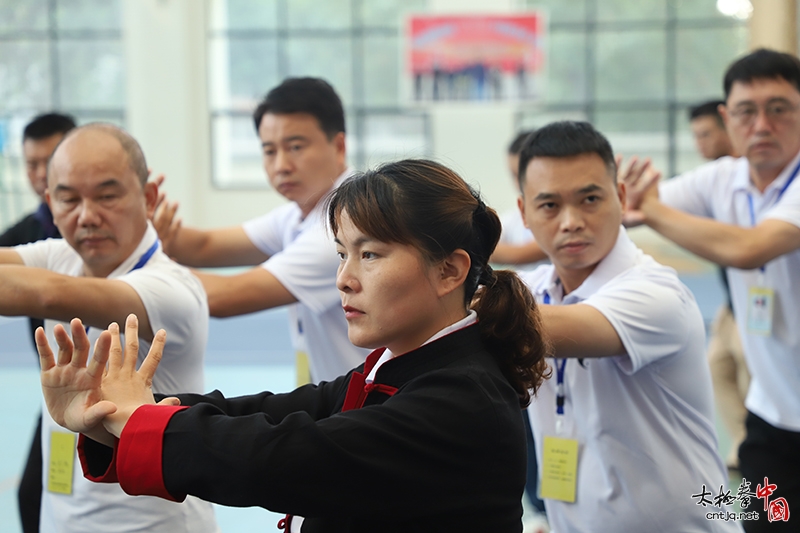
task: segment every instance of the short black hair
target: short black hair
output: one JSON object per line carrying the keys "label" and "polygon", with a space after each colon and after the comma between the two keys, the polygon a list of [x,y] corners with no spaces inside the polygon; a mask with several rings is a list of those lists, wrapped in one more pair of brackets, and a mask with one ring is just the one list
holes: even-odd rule
{"label": "short black hair", "polygon": [[27,124],[23,131],[23,141],[28,139],[35,140],[39,140],[47,138],[57,134],[65,134],[76,127],[76,123],[74,117],[65,114],[57,113],[49,113],[36,116],[31,122]]}
{"label": "short black hair", "polygon": [[560,121],[551,123],[537,130],[527,137],[520,153],[519,171],[518,178],[520,187],[524,186],[526,169],[531,160],[537,157],[545,157],[564,158],[593,153],[600,157],[615,182],[617,169],[613,151],[607,139],[588,122],[580,121]]}
{"label": "short black hair", "polygon": [[302,113],[309,114],[316,118],[322,130],[330,140],[337,134],[345,131],[345,120],[342,102],[331,85],[323,79],[308,77],[286,78],[281,84],[269,91],[253,113],[256,131],[258,131],[263,116],[268,113],[279,115],[285,114]]}
{"label": "short black hair", "polygon": [[781,78],[792,84],[800,93],[800,60],[794,55],[767,49],[761,48],[737,60],[728,67],[724,77],[724,93],[727,100],[732,87],[735,82],[751,83],[754,79],[772,79]]}
{"label": "short black hair", "polygon": [[719,105],[725,105],[725,102],[721,100],[712,100],[710,101],[704,102],[694,106],[691,106],[688,111],[689,119],[691,121],[701,117],[708,116],[714,117],[720,126],[724,128],[724,122],[719,112]]}
{"label": "short black hair", "polygon": [[508,155],[519,155],[522,148],[527,137],[536,130],[524,130],[519,132],[508,146]]}

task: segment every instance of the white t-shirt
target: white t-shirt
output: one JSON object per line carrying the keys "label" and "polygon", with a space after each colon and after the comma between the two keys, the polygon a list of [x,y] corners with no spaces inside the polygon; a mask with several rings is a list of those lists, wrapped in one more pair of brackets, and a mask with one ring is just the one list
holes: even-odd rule
{"label": "white t-shirt", "polygon": [[[124,281],[134,288],[144,304],[153,331],[164,328],[168,333],[162,361],[153,379],[153,390],[158,393],[203,392],[203,360],[208,334],[208,309],[206,295],[200,282],[189,270],[171,261],[162,251],[160,246],[143,267],[130,271],[156,241],[157,234],[150,224],[139,246],[108,278]],[[69,433],[55,423],[43,406],[42,451],[44,460],[41,517],[41,532],[46,533],[91,533],[98,532],[166,531],[186,533],[218,531],[211,504],[192,497],[180,504],[156,497],[127,496],[117,484],[95,483],[84,478],[76,451],[74,455],[71,496],[47,491],[51,432]],[[50,239],[14,248],[27,266],[42,268],[63,274],[81,277],[83,264],[80,256],[63,239]],[[45,328],[50,344],[55,347],[53,329],[58,321],[46,319]],[[141,339],[138,358],[141,365],[151,343]],[[88,333],[92,347],[102,330],[91,327]],[[62,323],[68,330],[70,325]]]}
{"label": "white t-shirt", "polygon": [[[745,403],[747,409],[774,426],[791,431],[800,431],[800,250],[795,250],[769,262],[765,268],[762,282],[760,269],[746,270],[726,268],[734,310],[751,378],[750,386]],[[762,194],[750,182],[748,160],[744,158],[725,157],[662,183],[659,188],[661,200],[667,205],[698,216],[709,217],[724,223],[746,227],[752,227],[748,196],[752,197],[756,223],[769,219],[778,219],[800,227],[800,177],[792,181],[778,202],[779,192],[786,184],[800,159],[800,152]],[[747,304],[749,288],[765,285],[776,291],[772,336],[764,336],[748,333],[747,320]]]}
{"label": "white t-shirt", "polygon": [[[290,330],[295,351],[307,353],[312,377],[315,382],[332,380],[346,373],[363,362],[370,351],[353,346],[347,335],[347,323],[341,307],[341,298],[335,282],[339,261],[334,242],[325,225],[324,202],[320,201],[304,220],[298,204],[292,202],[243,224],[243,229],[255,246],[270,257],[262,266],[273,275],[299,301],[289,306]],[[350,174],[349,170],[338,178],[334,186],[339,186]]]}
{"label": "white t-shirt", "polygon": [[582,284],[565,297],[553,265],[542,266],[530,273],[520,274],[541,304],[548,294],[551,305],[584,304],[594,307],[608,319],[623,343],[628,355],[567,360],[564,375],[565,402],[562,434],[556,435],[556,364],[549,360],[554,375],[543,383],[528,410],[535,439],[537,458],[542,471],[542,445],[545,435],[577,439],[579,448],[575,504],[545,498],[548,519],[555,533],[645,531],[717,532],[740,531],[736,523],[706,520],[706,513],[721,509],[700,507],[692,496],[701,492],[704,486],[716,494],[720,485],[727,485],[727,472],[717,451],[710,372],[704,355],[705,335],[702,316],[692,294],[679,280],[674,270],[659,264],[641,252],[622,229],[614,247]]}

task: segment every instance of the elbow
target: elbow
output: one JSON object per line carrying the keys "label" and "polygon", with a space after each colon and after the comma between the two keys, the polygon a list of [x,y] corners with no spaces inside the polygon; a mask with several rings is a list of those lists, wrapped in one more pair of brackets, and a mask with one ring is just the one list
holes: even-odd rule
{"label": "elbow", "polygon": [[766,255],[762,249],[755,243],[740,243],[724,264],[727,266],[742,270],[751,270],[763,267],[771,258]]}
{"label": "elbow", "polygon": [[208,298],[209,316],[217,318],[224,318],[239,315],[225,298],[218,296],[213,296],[209,293]]}

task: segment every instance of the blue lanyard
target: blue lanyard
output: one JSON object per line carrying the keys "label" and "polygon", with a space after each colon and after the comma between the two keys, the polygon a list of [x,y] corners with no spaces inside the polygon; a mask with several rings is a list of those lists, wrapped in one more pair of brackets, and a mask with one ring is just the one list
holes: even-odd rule
{"label": "blue lanyard", "polygon": [[[780,200],[785,192],[797,176],[798,172],[800,172],[800,162],[795,167],[788,180],[780,190],[774,204],[773,205],[777,204]],[[752,227],[756,227],[756,219],[752,194],[749,191],[747,194],[749,211]],[[763,274],[765,271],[765,266],[761,266],[760,270]]]}
{"label": "blue lanyard", "polygon": [[[564,413],[565,394],[564,387],[564,378],[567,359],[566,358],[556,359],[556,381],[557,385],[556,394],[556,411],[557,415],[563,415]],[[543,300],[543,304],[550,304],[551,299],[548,293],[545,293]]]}
{"label": "blue lanyard", "polygon": [[[132,272],[141,268],[148,262],[157,250],[160,240],[156,239],[152,246],[141,256],[137,262],[131,269],[128,273]],[[85,330],[88,335],[91,326],[86,326]]]}

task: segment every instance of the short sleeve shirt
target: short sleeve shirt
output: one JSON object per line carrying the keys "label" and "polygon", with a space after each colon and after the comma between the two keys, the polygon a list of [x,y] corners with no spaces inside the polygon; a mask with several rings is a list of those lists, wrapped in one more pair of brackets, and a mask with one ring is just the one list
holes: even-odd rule
{"label": "short sleeve shirt", "polygon": [[[791,431],[800,431],[800,250],[795,250],[769,262],[762,273],[760,269],[747,270],[726,268],[734,311],[751,377],[750,385],[745,403],[748,409],[774,426]],[[674,208],[699,216],[711,218],[727,224],[749,227],[768,219],[778,219],[800,228],[800,177],[791,181],[791,175],[800,163],[800,152],[762,193],[750,182],[748,159],[726,157],[661,183],[659,189],[661,201]],[[772,335],[764,336],[749,333],[747,326],[747,306],[749,289],[763,285],[776,291]]]}
{"label": "short sleeve shirt", "polygon": [[[290,203],[245,223],[243,229],[255,246],[270,257],[262,266],[279,280],[284,287],[299,301],[289,306],[290,328],[295,351],[307,353],[313,381],[330,381],[363,363],[369,351],[355,346],[350,342],[347,333],[347,323],[341,308],[341,299],[336,284],[339,261],[334,242],[324,223],[324,202],[320,202],[304,219],[296,203]],[[337,179],[335,186],[343,182],[350,174],[349,170]]]}
{"label": "short sleeve shirt", "polygon": [[579,442],[576,503],[546,499],[547,515],[554,531],[738,531],[735,524],[715,523],[705,519],[705,510],[690,497],[705,487],[716,487],[726,483],[726,470],[717,452],[710,375],[704,355],[705,340],[702,316],[691,292],[680,282],[674,270],[663,266],[641,252],[622,229],[613,249],[578,288],[565,296],[553,265],[547,265],[521,275],[540,304],[547,299],[553,305],[585,304],[594,307],[612,324],[627,353],[604,358],[567,359],[564,376],[565,399],[562,434],[556,435],[556,375],[552,359],[553,377],[542,384],[528,410],[536,442],[537,459],[542,463],[542,443],[545,435],[575,439]]}
{"label": "short sleeve shirt", "polygon": [[[136,270],[130,270],[157,240],[156,232],[149,224],[144,238],[132,255],[107,277],[126,282],[136,291],[143,303],[153,330],[163,329],[167,330],[167,340],[162,360],[154,377],[153,388],[157,393],[203,392],[203,360],[208,334],[208,309],[206,295],[200,282],[189,270],[173,262],[162,252],[160,245],[144,266]],[[51,432],[68,432],[57,425],[43,407],[42,450],[44,459],[41,532],[78,533],[99,531],[118,532],[163,530],[179,532],[218,532],[211,504],[189,497],[183,504],[152,497],[134,497],[126,495],[117,484],[92,483],[83,477],[76,451],[74,461],[72,495],[52,493],[47,490]],[[27,266],[36,267],[71,276],[81,277],[83,264],[79,255],[63,239],[51,239],[14,248]],[[45,328],[50,343],[54,346],[53,328],[58,322],[68,328],[68,324],[46,319]],[[150,349],[150,343],[140,339],[139,365]],[[90,327],[88,334],[93,347],[101,330]]]}

